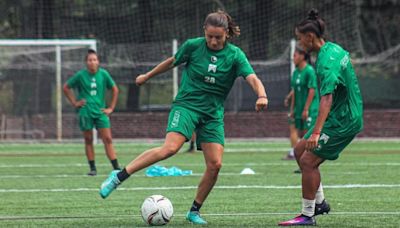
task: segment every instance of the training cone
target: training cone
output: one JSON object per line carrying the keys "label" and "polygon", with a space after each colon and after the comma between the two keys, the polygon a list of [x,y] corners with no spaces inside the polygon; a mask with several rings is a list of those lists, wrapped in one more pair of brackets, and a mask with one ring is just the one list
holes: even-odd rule
{"label": "training cone", "polygon": [[250,168],[244,168],[241,172],[240,174],[245,175],[252,175],[256,173]]}

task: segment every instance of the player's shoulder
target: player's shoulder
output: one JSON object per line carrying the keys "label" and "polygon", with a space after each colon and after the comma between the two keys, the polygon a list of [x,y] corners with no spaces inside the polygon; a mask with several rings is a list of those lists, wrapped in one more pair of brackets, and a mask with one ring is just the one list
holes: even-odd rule
{"label": "player's shoulder", "polygon": [[98,73],[102,73],[101,74],[110,76],[110,74],[105,68],[99,67],[98,71],[100,72]]}
{"label": "player's shoulder", "polygon": [[206,42],[205,38],[203,37],[198,37],[194,38],[191,38],[186,40],[185,44],[191,47],[195,48],[205,44]]}
{"label": "player's shoulder", "polygon": [[315,71],[313,66],[312,65],[307,63],[306,67],[305,65],[305,70],[310,73],[313,73]]}
{"label": "player's shoulder", "polygon": [[75,73],[74,76],[78,76],[79,77],[87,74],[88,73],[86,69],[84,68],[80,70]]}

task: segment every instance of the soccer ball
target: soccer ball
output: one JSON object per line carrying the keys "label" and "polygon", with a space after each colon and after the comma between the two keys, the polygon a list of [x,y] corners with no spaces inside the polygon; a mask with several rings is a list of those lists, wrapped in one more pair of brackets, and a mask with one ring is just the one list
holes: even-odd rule
{"label": "soccer ball", "polygon": [[173,207],[171,201],[167,198],[161,195],[152,195],[145,199],[141,207],[141,214],[144,221],[149,225],[153,225],[158,226],[167,224],[171,219],[173,215]]}

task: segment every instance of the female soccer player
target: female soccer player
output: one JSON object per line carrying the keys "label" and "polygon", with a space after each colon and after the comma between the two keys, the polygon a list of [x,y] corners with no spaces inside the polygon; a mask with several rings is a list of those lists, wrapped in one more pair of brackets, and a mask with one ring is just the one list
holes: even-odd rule
{"label": "female soccer player", "polygon": [[[296,67],[291,79],[291,92],[294,99],[291,99],[290,111],[289,118],[294,118],[294,125],[296,129],[297,134],[301,139],[305,134],[315,122],[318,113],[319,97],[317,87],[317,80],[315,72],[312,66],[307,63],[309,56],[300,46],[297,46],[294,53],[293,57],[293,61]],[[286,158],[291,158],[290,153]],[[294,153],[293,156],[294,159]]]}
{"label": "female soccer player", "polygon": [[[79,120],[79,125],[84,137],[85,143],[85,150],[90,168],[88,175],[93,176],[97,174],[95,163],[95,156],[93,144],[93,134],[92,130],[95,126],[101,137],[104,144],[106,153],[112,165],[114,170],[120,170],[119,166],[114,148],[112,143],[112,139],[109,116],[113,111],[116,105],[118,94],[118,88],[108,72],[104,69],[99,67],[99,61],[97,53],[93,50],[88,50],[86,57],[86,62],[87,68],[79,71],[65,83],[63,88],[64,94],[77,111]],[[107,89],[112,89],[112,97],[110,106],[106,108],[105,99],[105,94]],[[78,92],[78,100],[74,95],[72,88],[76,88]]]}
{"label": "female soccer player", "polygon": [[317,225],[314,216],[329,212],[330,208],[324,199],[323,189],[322,188],[319,167],[326,159],[331,160],[337,159],[342,150],[346,147],[363,128],[363,114],[361,93],[358,85],[358,81],[351,63],[349,53],[337,44],[325,41],[324,37],[325,23],[318,15],[316,10],[312,9],[309,13],[307,18],[300,22],[296,27],[295,32],[301,46],[308,52],[316,52],[318,55],[316,65],[316,71],[317,75],[320,80],[320,93],[321,97],[319,107],[319,113],[314,127],[308,131],[303,140],[298,143],[295,149],[296,158],[302,171],[302,194],[303,198],[302,203],[303,206],[301,214],[293,219],[279,223],[281,226],[304,225]]}
{"label": "female soccer player", "polygon": [[99,193],[104,199],[123,181],[127,179],[130,175],[152,164],[176,154],[183,144],[191,138],[192,132],[196,130],[197,141],[203,151],[206,165],[206,169],[198,187],[196,196],[191,208],[185,218],[195,224],[204,224],[208,223],[200,216],[199,210],[216,182],[221,167],[224,148],[224,102],[236,78],[241,75],[250,85],[258,96],[255,106],[256,111],[260,111],[266,106],[268,102],[264,86],[255,74],[245,55],[241,49],[228,42],[229,38],[239,35],[239,29],[227,13],[219,11],[209,14],[206,18],[204,24],[204,31],[205,37],[201,37],[187,40],[179,49],[175,56],[166,59],[146,74],[139,75],[136,79],[136,84],[140,86],[153,77],[183,63],[185,66],[178,94],[173,102],[169,117],[165,142],[161,147],[151,149],[141,154],[120,172],[111,172],[109,178],[103,182]]}

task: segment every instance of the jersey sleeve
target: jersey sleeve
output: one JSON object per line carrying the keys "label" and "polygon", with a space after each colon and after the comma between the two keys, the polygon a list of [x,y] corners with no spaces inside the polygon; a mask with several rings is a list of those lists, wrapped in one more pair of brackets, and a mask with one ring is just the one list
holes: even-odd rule
{"label": "jersey sleeve", "polygon": [[177,66],[190,60],[190,55],[194,45],[192,40],[188,40],[182,44],[179,48],[177,52],[174,56],[175,60],[174,62],[174,66]]}
{"label": "jersey sleeve", "polygon": [[106,87],[107,89],[111,89],[114,85],[116,85],[115,81],[112,78],[108,71],[104,70],[105,79]]}
{"label": "jersey sleeve", "polygon": [[77,88],[79,86],[80,72],[77,72],[77,73],[67,80],[66,84],[67,84],[69,88]]}
{"label": "jersey sleeve", "polygon": [[339,79],[338,77],[340,72],[336,70],[331,66],[329,67],[323,67],[323,68],[320,73],[321,81],[320,96],[323,96],[328,94],[332,94],[336,88],[339,83]]}
{"label": "jersey sleeve", "polygon": [[236,62],[236,75],[245,78],[251,74],[253,74],[255,73],[247,58],[245,54],[242,50],[238,49],[239,50],[237,55]]}
{"label": "jersey sleeve", "polygon": [[312,88],[317,89],[317,77],[314,69],[310,66],[308,70],[308,81],[307,86],[309,89]]}

